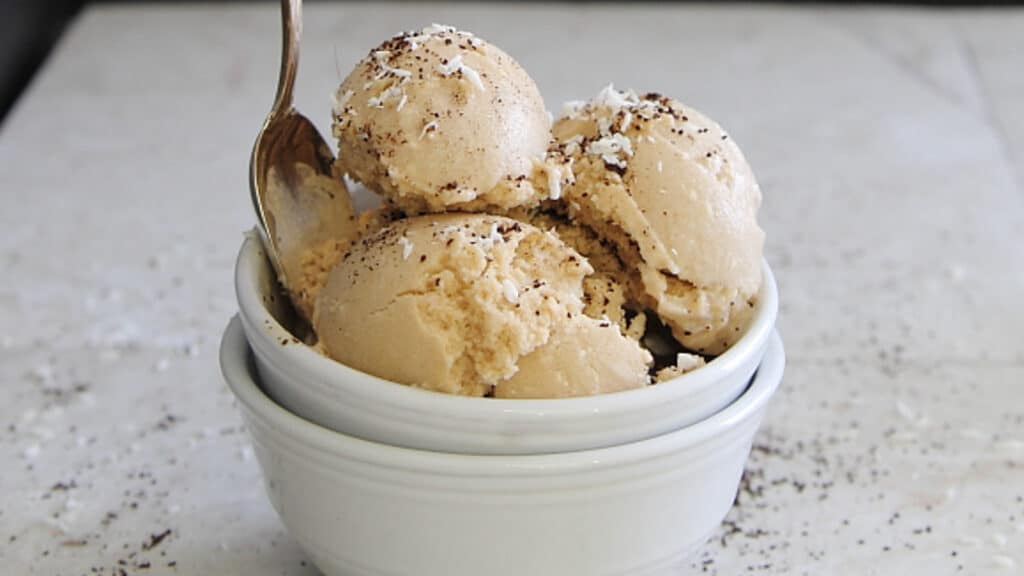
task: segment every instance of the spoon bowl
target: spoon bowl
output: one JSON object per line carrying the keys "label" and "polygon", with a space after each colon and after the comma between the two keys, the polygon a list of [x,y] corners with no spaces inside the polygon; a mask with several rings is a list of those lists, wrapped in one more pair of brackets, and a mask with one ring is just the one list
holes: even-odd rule
{"label": "spoon bowl", "polygon": [[316,247],[347,244],[355,237],[354,210],[350,197],[341,178],[333,172],[334,155],[311,121],[293,108],[292,97],[298,64],[298,55],[301,32],[301,0],[281,0],[283,42],[280,75],[274,104],[257,137],[250,160],[250,192],[260,225],[261,238],[280,282],[300,315],[308,322],[311,317],[315,293],[308,276],[309,250]]}

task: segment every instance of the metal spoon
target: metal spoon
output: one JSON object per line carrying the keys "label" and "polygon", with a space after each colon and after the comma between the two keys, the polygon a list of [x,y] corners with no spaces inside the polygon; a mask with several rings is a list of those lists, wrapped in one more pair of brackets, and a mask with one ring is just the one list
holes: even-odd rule
{"label": "metal spoon", "polygon": [[316,264],[310,262],[310,249],[333,242],[349,243],[356,233],[351,199],[341,179],[332,174],[333,154],[312,123],[292,107],[292,95],[297,71],[301,26],[301,0],[281,0],[283,42],[279,80],[274,104],[257,137],[250,160],[250,188],[252,200],[260,223],[262,240],[277,275],[300,315],[308,322],[311,318],[315,295],[308,287],[308,270]]}

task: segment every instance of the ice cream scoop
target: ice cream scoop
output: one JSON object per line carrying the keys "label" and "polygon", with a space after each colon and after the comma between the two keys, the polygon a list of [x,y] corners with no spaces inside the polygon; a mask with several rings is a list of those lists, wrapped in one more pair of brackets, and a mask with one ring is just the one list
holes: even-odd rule
{"label": "ice cream scoop", "polygon": [[475,396],[491,395],[495,386],[515,375],[521,359],[541,347],[583,313],[583,278],[593,270],[586,260],[551,233],[506,217],[477,214],[422,215],[399,220],[356,242],[328,278],[316,304],[313,324],[327,355],[354,368],[392,381],[442,392]]}
{"label": "ice cream scoop", "polygon": [[337,90],[333,116],[333,133],[339,143],[339,168],[410,214],[455,210],[474,211],[536,204],[542,197],[558,195],[560,175],[543,162],[550,139],[550,117],[535,83],[516,61],[498,48],[466,32],[435,24],[416,32],[403,33],[376,47],[358,64]]}
{"label": "ice cream scoop", "polygon": [[613,241],[624,264],[640,276],[641,293],[634,295],[670,326],[677,341],[701,354],[718,354],[738,339],[752,312],[761,280],[761,263],[764,235],[756,220],[762,193],[742,152],[717,123],[697,111],[673,99],[653,93],[640,96],[608,87],[589,103],[571,103],[553,129],[557,142],[551,153],[571,165],[575,181],[563,193],[570,217],[591,227],[600,237]]}
{"label": "ice cream scoop", "polygon": [[[250,192],[261,226],[261,237],[279,280],[286,289],[299,313],[307,320],[311,317],[314,298],[325,276],[323,270],[334,263],[330,260],[355,238],[354,211],[350,197],[341,179],[332,174],[333,154],[312,123],[292,107],[292,95],[298,63],[298,51],[301,33],[301,0],[281,0],[283,38],[280,76],[274,104],[257,137],[250,160]],[[318,255],[313,263],[310,259],[311,251]]]}

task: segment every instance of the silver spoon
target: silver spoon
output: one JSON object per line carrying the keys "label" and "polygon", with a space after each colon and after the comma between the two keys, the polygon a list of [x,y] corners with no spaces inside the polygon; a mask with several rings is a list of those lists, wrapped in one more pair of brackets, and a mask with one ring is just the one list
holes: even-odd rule
{"label": "silver spoon", "polygon": [[293,108],[292,97],[297,70],[301,29],[301,0],[281,0],[283,42],[280,72],[274,104],[257,137],[250,160],[250,192],[260,224],[261,238],[280,282],[300,314],[307,322],[311,320],[313,305],[318,287],[309,276],[325,276],[322,263],[311,256],[311,251],[330,244],[345,245],[354,239],[356,232],[351,199],[341,179],[332,173],[334,157],[329,147],[309,120]]}

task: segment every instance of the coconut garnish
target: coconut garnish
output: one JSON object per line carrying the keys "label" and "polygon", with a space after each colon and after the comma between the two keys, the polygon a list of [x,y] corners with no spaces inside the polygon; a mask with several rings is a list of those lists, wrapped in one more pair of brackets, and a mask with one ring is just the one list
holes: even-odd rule
{"label": "coconut garnish", "polygon": [[404,103],[406,96],[399,84],[393,84],[386,89],[377,96],[369,98],[367,101],[367,105],[372,108],[383,108],[385,103],[389,100],[396,98],[399,98],[401,103]]}
{"label": "coconut garnish", "polygon": [[628,129],[632,121],[633,116],[628,110],[624,110],[622,120],[620,124],[619,131],[625,133]]}
{"label": "coconut garnish", "polygon": [[517,286],[509,279],[504,279],[502,282],[502,286],[505,299],[509,302],[513,304],[517,303],[519,299],[519,292]]}
{"label": "coconut garnish", "polygon": [[639,99],[636,93],[631,90],[623,92],[615,89],[613,84],[607,84],[599,93],[595,98],[593,102],[595,105],[618,109],[631,105],[639,104]]}
{"label": "coconut garnish", "polygon": [[558,170],[550,166],[547,171],[547,175],[549,190],[549,198],[552,200],[557,200],[561,198],[562,193],[561,180],[560,175]]}
{"label": "coconut garnish", "polygon": [[373,52],[374,58],[378,71],[373,80],[379,80],[390,74],[404,81],[412,76],[412,72],[404,69],[392,67],[388,64],[387,59],[392,53],[388,50],[378,50]]}
{"label": "coconut garnish", "polygon": [[619,167],[624,169],[626,166],[625,160],[619,157],[620,153],[630,158],[633,154],[631,141],[626,136],[616,133],[603,137],[588,144],[586,150],[588,154],[601,157],[603,161],[607,164]]}
{"label": "coconut garnish", "polygon": [[492,223],[487,236],[478,236],[475,241],[471,241],[471,243],[485,250],[491,250],[496,243],[501,243],[505,241],[504,237],[499,232],[497,223]]}
{"label": "coconut garnish", "polygon": [[563,104],[562,115],[570,119],[578,117],[580,112],[585,108],[587,104],[585,101],[577,100],[568,101]]}
{"label": "coconut garnish", "polygon": [[344,113],[348,103],[355,93],[351,90],[347,90],[343,93],[339,94],[340,90],[332,94],[333,104],[333,111],[336,116],[342,116]]}
{"label": "coconut garnish", "polygon": [[413,251],[414,245],[406,236],[400,236],[398,241],[402,248],[402,254],[403,260],[407,260]]}
{"label": "coconut garnish", "polygon": [[700,356],[687,353],[677,353],[676,366],[682,373],[699,367],[705,364],[705,360]]}
{"label": "coconut garnish", "polygon": [[462,55],[457,55],[437,66],[441,74],[446,77],[450,76],[458,71],[479,89],[482,91],[485,89],[480,76],[478,72],[464,63],[462,60]]}
{"label": "coconut garnish", "polygon": [[438,127],[438,123],[436,120],[432,120],[425,125],[422,130],[419,136],[421,140],[429,133],[436,131]]}

